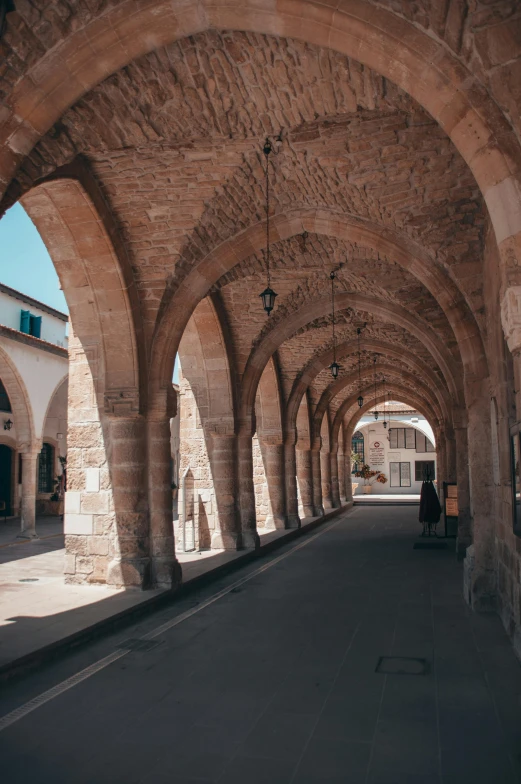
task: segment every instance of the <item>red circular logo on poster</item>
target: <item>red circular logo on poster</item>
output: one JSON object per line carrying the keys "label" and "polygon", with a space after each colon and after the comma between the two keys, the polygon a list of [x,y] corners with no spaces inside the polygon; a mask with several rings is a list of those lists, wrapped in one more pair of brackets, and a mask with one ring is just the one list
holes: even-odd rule
{"label": "red circular logo on poster", "polygon": [[374,441],[374,448],[379,448],[380,446],[380,442],[376,441],[375,443]]}

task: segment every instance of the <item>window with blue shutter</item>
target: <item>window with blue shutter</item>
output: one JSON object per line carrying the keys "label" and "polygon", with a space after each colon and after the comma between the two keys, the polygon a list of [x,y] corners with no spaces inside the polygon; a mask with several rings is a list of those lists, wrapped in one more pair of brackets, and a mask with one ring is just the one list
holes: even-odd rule
{"label": "window with blue shutter", "polygon": [[30,334],[30,311],[21,310],[20,327],[20,331],[26,334]]}
{"label": "window with blue shutter", "polygon": [[41,316],[37,317],[37,316],[30,315],[30,334],[35,337],[40,338],[41,332],[41,326],[42,318]]}
{"label": "window with blue shutter", "polygon": [[21,310],[20,327],[20,331],[26,334],[39,338],[41,337],[41,331],[42,317],[33,315],[29,312],[31,311]]}

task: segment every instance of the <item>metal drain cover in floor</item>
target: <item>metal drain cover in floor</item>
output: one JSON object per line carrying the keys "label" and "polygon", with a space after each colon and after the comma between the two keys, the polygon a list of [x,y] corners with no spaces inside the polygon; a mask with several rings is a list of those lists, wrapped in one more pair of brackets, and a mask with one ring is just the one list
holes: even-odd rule
{"label": "metal drain cover in floor", "polygon": [[423,541],[419,542],[415,542],[412,549],[432,549],[441,550],[447,548],[447,543],[438,541]]}
{"label": "metal drain cover in floor", "polygon": [[29,583],[38,582],[39,580],[39,578],[23,578],[19,579],[19,582],[24,583]]}
{"label": "metal drain cover in floor", "polygon": [[429,673],[429,664],[426,659],[418,658],[381,656],[378,661],[375,672],[384,674],[407,675],[424,675]]}
{"label": "metal drain cover in floor", "polygon": [[136,638],[130,638],[121,643],[118,647],[129,651],[136,652],[147,652],[155,648],[162,643],[159,641],[155,641]]}

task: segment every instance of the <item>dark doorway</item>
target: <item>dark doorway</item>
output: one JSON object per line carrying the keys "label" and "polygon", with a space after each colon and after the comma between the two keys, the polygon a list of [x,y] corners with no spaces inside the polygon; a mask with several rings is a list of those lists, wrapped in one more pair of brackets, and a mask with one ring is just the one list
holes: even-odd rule
{"label": "dark doorway", "polygon": [[[11,448],[0,443],[0,515],[12,515],[12,457],[13,453]],[[2,504],[5,503],[5,510]]]}

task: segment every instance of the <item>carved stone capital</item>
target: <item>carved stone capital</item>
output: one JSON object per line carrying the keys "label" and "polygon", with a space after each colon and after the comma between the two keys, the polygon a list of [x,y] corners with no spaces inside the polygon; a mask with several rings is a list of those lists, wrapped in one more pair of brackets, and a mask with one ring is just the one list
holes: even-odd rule
{"label": "carved stone capital", "polygon": [[[216,437],[221,436],[231,437],[235,435],[235,429],[233,421],[230,421],[225,419],[221,420],[209,419],[204,422],[203,430],[206,436]],[[246,435],[248,434],[242,433],[240,435]]]}
{"label": "carved stone capital", "polygon": [[149,398],[147,415],[149,419],[159,421],[163,419],[170,419],[175,417],[177,413],[177,401],[178,395],[172,384],[165,387],[153,390]]}
{"label": "carved stone capital", "polygon": [[502,325],[509,349],[513,353],[521,351],[521,286],[512,286],[507,289],[501,304],[501,317]]}
{"label": "carved stone capital", "polygon": [[107,414],[111,416],[122,417],[134,416],[139,414],[139,392],[135,387],[128,388],[112,389],[105,392],[104,401],[104,409]]}
{"label": "carved stone capital", "polygon": [[259,435],[259,442],[267,446],[273,446],[282,445],[283,441],[280,433],[276,434],[263,433]]}
{"label": "carved stone capital", "polygon": [[17,450],[21,453],[23,458],[30,458],[39,455],[41,451],[43,444],[43,440],[39,440],[34,442],[20,442],[17,446]]}

